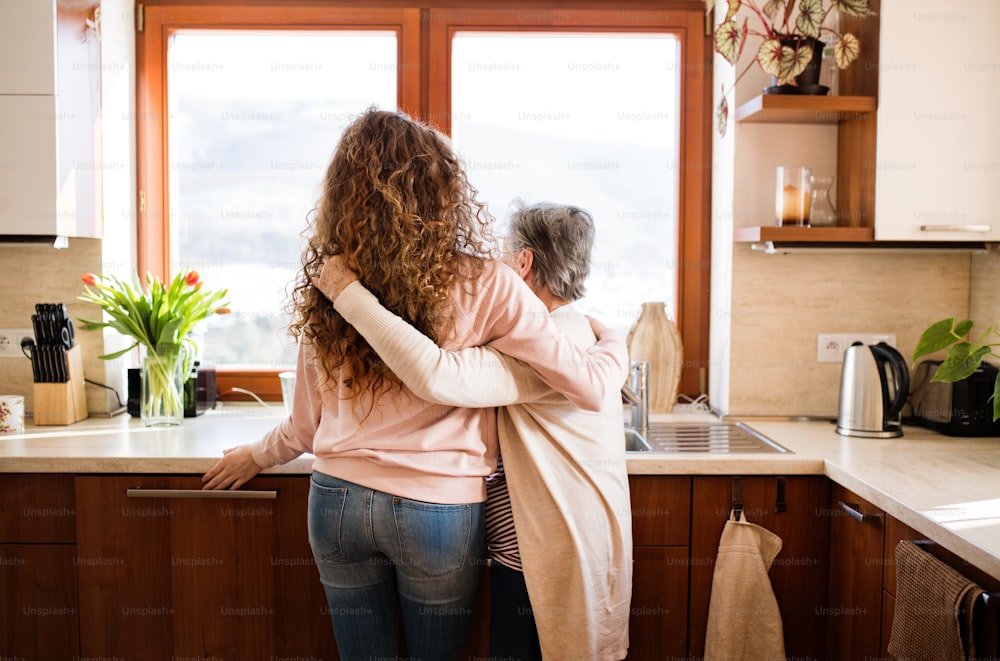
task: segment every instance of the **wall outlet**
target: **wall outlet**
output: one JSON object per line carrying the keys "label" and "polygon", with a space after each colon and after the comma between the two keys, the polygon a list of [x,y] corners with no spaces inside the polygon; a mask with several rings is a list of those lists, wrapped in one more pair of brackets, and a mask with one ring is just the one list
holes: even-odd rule
{"label": "wall outlet", "polygon": [[33,339],[33,331],[29,328],[23,328],[9,329],[0,328],[0,358],[25,358],[20,345],[22,338],[26,337]]}
{"label": "wall outlet", "polygon": [[896,335],[891,333],[850,333],[826,334],[820,333],[817,337],[817,362],[835,362],[842,363],[844,354],[847,348],[857,341],[865,344],[875,344],[879,342],[884,342],[895,348]]}

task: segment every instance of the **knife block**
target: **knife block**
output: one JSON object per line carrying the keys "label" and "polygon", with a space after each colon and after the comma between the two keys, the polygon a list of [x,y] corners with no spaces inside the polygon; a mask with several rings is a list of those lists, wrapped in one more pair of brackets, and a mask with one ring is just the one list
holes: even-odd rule
{"label": "knife block", "polygon": [[33,383],[33,422],[37,425],[69,425],[88,417],[81,351],[79,346],[75,346],[66,352],[66,356],[69,380],[63,383]]}

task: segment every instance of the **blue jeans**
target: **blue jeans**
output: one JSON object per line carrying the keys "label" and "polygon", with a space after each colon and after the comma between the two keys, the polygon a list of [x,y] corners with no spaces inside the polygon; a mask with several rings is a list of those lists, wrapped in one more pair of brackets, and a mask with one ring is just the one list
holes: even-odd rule
{"label": "blue jeans", "polygon": [[460,660],[470,625],[484,553],[484,504],[437,504],[407,499],[357,485],[319,472],[312,473],[308,519],[310,542],[327,598],[341,661],[366,661],[397,658],[401,653],[397,640],[397,611],[401,612],[407,659],[430,661]]}

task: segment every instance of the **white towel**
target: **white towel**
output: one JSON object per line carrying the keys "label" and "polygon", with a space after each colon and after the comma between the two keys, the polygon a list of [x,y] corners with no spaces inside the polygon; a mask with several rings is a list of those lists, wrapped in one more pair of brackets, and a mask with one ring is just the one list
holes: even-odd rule
{"label": "white towel", "polygon": [[782,620],[768,574],[770,566],[782,547],[782,539],[766,529],[746,521],[741,511],[738,520],[732,514],[721,535],[717,561],[714,571],[708,618],[704,661],[752,661],[785,660]]}

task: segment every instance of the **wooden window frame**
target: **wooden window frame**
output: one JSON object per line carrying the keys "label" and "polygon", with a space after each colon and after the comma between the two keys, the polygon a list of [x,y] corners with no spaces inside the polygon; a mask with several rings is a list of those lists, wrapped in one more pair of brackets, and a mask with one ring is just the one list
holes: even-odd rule
{"label": "wooden window frame", "polygon": [[[680,100],[682,128],[679,141],[678,186],[677,323],[685,347],[680,392],[691,396],[707,392],[710,270],[711,74],[712,53],[702,0],[617,2],[582,0],[558,2],[496,1],[480,3],[473,9],[460,2],[339,2],[333,7],[320,2],[291,6],[252,1],[188,5],[169,0],[158,0],[139,7],[143,26],[136,39],[137,83],[136,117],[137,147],[138,270],[166,278],[171,260],[166,156],[168,127],[164,120],[167,96],[166,45],[172,33],[186,29],[374,29],[394,31],[399,39],[399,109],[450,133],[450,54],[452,34],[461,30],[540,31],[627,31],[668,32],[679,36],[682,49]],[[217,374],[218,390],[228,397],[234,385],[251,391],[267,401],[281,400],[278,369],[221,368]]]}

